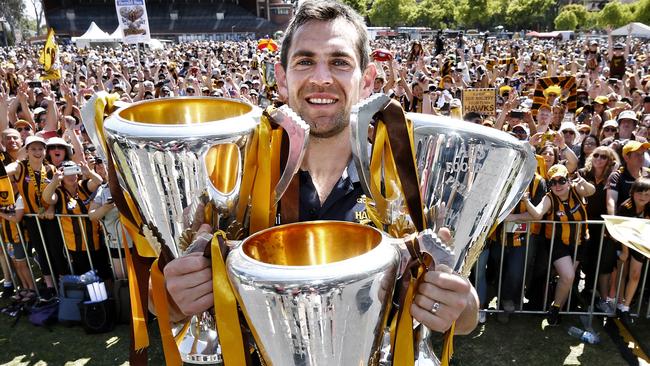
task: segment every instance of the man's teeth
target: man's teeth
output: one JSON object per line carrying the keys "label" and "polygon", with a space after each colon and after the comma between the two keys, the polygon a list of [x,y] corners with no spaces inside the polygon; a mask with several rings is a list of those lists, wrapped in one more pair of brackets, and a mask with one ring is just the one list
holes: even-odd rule
{"label": "man's teeth", "polygon": [[331,104],[335,103],[335,101],[334,99],[316,98],[310,98],[309,101],[310,103],[315,104]]}

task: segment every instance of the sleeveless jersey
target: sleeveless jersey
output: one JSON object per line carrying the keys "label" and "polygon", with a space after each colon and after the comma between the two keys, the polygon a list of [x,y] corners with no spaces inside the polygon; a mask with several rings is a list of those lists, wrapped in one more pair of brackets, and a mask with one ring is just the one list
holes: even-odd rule
{"label": "sleeveless jersey", "polygon": [[[547,195],[551,201],[551,208],[545,216],[545,220],[556,221],[555,228],[555,238],[565,245],[568,245],[575,240],[577,245],[585,238],[587,231],[587,224],[569,223],[570,222],[587,220],[587,210],[583,199],[578,195],[572,183],[570,189],[568,201],[562,202],[553,192],[548,192]],[[546,224],[545,233],[546,238],[550,240],[552,236],[553,224]]]}
{"label": "sleeveless jersey", "polygon": [[[97,222],[92,221],[87,217],[61,217],[60,219],[64,241],[68,249],[72,251],[86,251],[86,243],[93,246],[94,250],[98,250],[100,245],[99,234],[99,226]],[[77,195],[73,196],[65,188],[61,187],[57,188],[56,193],[58,199],[56,205],[56,213],[68,215],[87,215],[89,206],[91,201],[92,192],[88,189],[88,180],[84,180],[77,183]]]}

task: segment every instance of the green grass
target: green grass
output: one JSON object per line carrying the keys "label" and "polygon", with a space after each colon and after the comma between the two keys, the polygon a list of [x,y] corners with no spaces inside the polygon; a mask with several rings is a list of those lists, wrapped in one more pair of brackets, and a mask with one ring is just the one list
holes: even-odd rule
{"label": "green grass", "polygon": [[[558,327],[542,329],[542,318],[534,315],[512,315],[509,324],[499,324],[494,316],[490,316],[487,323],[478,327],[471,335],[455,337],[455,352],[454,365],[606,365],[610,366],[625,365],[613,343],[598,324],[593,325],[601,334],[601,343],[597,345],[584,344],[567,334],[567,329],[572,325],[581,326],[578,317],[564,316],[562,324]],[[55,325],[51,331],[31,325],[25,317],[15,327],[11,327],[13,319],[0,313],[0,365],[123,365],[128,363],[129,329],[127,325],[119,325],[110,334],[87,335],[80,326],[70,327]],[[157,323],[153,322],[149,326],[152,346],[149,351],[150,365],[160,365],[164,364]],[[640,319],[633,325],[633,329],[646,344],[650,343],[650,320]],[[8,302],[2,301],[0,307]]]}

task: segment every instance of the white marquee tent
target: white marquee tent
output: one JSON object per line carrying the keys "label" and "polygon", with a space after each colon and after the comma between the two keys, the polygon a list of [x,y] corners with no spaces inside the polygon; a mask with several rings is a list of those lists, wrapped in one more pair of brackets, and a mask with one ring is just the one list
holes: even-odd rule
{"label": "white marquee tent", "polygon": [[73,37],[72,40],[78,48],[86,48],[93,44],[100,44],[115,43],[116,41],[112,36],[105,32],[97,26],[95,22],[92,22],[88,29],[82,36],[78,37]]}
{"label": "white marquee tent", "polygon": [[638,22],[634,22],[629,24],[622,27],[616,29],[612,31],[612,36],[627,36],[628,32],[628,28],[631,27],[631,32],[630,32],[633,37],[646,38],[650,38],[650,26]]}

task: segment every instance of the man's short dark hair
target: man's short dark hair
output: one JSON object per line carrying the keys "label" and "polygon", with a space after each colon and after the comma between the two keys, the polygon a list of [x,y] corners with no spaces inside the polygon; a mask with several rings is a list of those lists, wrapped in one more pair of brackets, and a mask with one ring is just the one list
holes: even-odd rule
{"label": "man's short dark hair", "polygon": [[359,58],[361,71],[364,71],[370,61],[369,55],[370,49],[367,30],[363,18],[356,12],[348,6],[335,1],[328,1],[306,0],[299,6],[287,29],[282,44],[280,56],[282,66],[286,71],[288,63],[288,53],[291,46],[294,34],[301,26],[311,21],[332,21],[340,18],[345,20],[353,25],[358,36],[356,47]]}

